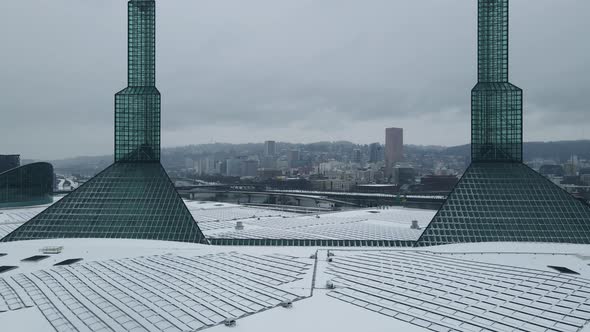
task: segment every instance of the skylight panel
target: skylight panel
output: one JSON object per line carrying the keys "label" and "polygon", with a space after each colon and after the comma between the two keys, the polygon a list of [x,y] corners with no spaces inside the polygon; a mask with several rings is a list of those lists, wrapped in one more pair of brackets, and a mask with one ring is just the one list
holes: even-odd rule
{"label": "skylight panel", "polygon": [[548,265],[548,267],[553,269],[561,273],[570,274],[574,274],[579,275],[579,273],[570,269],[566,267],[558,266],[554,266]]}
{"label": "skylight panel", "polygon": [[54,264],[54,266],[69,265],[76,263],[83,260],[82,258],[74,258],[72,259],[67,259],[58,263]]}
{"label": "skylight panel", "polygon": [[10,271],[15,269],[19,267],[16,266],[0,266],[0,273],[2,273]]}
{"label": "skylight panel", "polygon": [[28,257],[24,259],[23,259],[20,261],[27,262],[37,262],[45,259],[51,256],[45,255],[33,255],[35,256]]}

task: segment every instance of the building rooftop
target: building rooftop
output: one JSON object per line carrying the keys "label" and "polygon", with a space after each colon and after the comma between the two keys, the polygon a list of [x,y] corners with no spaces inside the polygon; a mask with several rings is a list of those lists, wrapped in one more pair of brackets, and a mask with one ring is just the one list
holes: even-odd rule
{"label": "building rooftop", "polygon": [[[188,201],[187,206],[200,228],[209,239],[223,238],[228,239],[320,239],[343,240],[407,240],[416,241],[435,214],[433,210],[412,209],[397,207],[390,207],[386,209],[364,209],[340,212],[304,215],[281,211],[247,207],[225,203],[211,203]],[[413,219],[417,221],[421,229],[411,229]],[[235,229],[238,222],[244,226],[240,231]]]}
{"label": "building rooftop", "polygon": [[24,207],[10,208],[0,208],[0,239],[6,235],[14,230],[25,222],[29,220],[44,210],[49,206],[64,197],[62,194],[57,196],[53,196],[53,201],[51,204],[47,204]]}
{"label": "building rooftop", "polygon": [[[185,200],[186,206],[201,230],[208,239],[262,239],[283,240],[287,239],[308,240],[349,240],[416,241],[422,233],[434,216],[436,211],[395,207],[365,209],[317,214],[302,214],[286,211],[256,207],[251,207],[228,203],[193,201]],[[0,238],[4,236],[45,209],[47,205],[43,207],[35,207],[0,210]],[[419,229],[411,228],[413,220],[418,222]],[[244,229],[236,230],[238,224],[242,225]]]}
{"label": "building rooftop", "polygon": [[[371,248],[217,246],[167,241],[120,239],[51,239],[0,243],[0,326],[19,326],[20,331],[170,331],[223,330],[234,323],[236,331],[366,330],[370,326],[372,331],[511,331],[589,331],[590,311],[590,249],[589,245],[498,242],[434,246],[425,248]],[[417,240],[436,211],[399,208],[358,210],[311,215],[214,202],[186,201],[187,207],[205,234],[210,238],[275,236],[300,238],[365,238],[396,235]],[[41,211],[44,207],[0,210],[0,231],[4,225],[18,225]],[[421,230],[411,229],[411,220],[418,220]],[[235,230],[238,221],[244,226],[244,230]]]}
{"label": "building rooftop", "polygon": [[[235,323],[235,331],[313,331],[326,330],[349,331],[529,331],[590,331],[587,324],[590,319],[590,245],[510,243],[460,244],[431,247],[426,250],[402,249],[283,247],[228,247],[164,241],[120,239],[54,239],[0,243],[0,265],[17,267],[0,274],[0,326],[19,326],[19,331],[194,331],[203,329],[225,331],[226,325]],[[21,261],[55,247],[61,248],[39,261]],[[69,265],[54,265],[69,259],[79,260]],[[553,267],[560,267],[575,273],[561,273]]]}

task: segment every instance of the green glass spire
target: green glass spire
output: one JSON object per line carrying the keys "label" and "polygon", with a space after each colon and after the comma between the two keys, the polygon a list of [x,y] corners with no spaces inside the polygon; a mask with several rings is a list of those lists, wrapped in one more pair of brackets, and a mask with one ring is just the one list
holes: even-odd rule
{"label": "green glass spire", "polygon": [[478,82],[471,92],[472,122],[471,138],[472,144],[472,161],[507,161],[522,162],[522,90],[508,82],[508,0],[478,0]]}
{"label": "green glass spire", "polygon": [[155,85],[155,0],[131,0],[128,4],[128,87],[115,95],[115,162],[160,161],[160,125],[161,99],[160,94]]}
{"label": "green glass spire", "polygon": [[115,95],[115,163],[81,186],[3,238],[2,242],[36,239],[71,238],[111,238],[144,239],[202,243],[208,242],[182,200],[160,163],[160,95],[155,86],[155,2],[151,0],[129,0],[128,5],[129,22],[128,29],[128,62],[129,86]]}
{"label": "green glass spire", "polygon": [[155,1],[151,0],[133,0],[128,2],[128,85],[131,87],[140,87],[155,86]]}
{"label": "green glass spire", "polygon": [[539,242],[590,243],[590,208],[553,183],[522,163],[522,90],[508,82],[508,0],[478,0],[478,83],[472,91],[472,162],[416,244],[422,246],[472,242]]}
{"label": "green glass spire", "polygon": [[478,82],[483,83],[504,82],[508,82],[508,0],[478,0]]}

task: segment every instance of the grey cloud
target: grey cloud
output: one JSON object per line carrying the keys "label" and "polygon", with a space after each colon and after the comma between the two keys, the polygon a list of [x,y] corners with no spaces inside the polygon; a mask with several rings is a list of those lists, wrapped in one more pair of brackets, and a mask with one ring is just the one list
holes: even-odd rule
{"label": "grey cloud", "polygon": [[[405,1],[379,0],[248,0],[161,0],[157,6],[158,85],[163,97],[163,144],[169,146],[219,141],[242,142],[268,139],[302,141],[347,139],[363,143],[383,140],[383,128],[387,126],[405,126],[406,142],[416,144],[462,144],[469,140],[469,92],[476,80],[476,0],[427,0]],[[54,158],[85,154],[104,154],[112,151],[113,94],[126,85],[126,10],[124,1],[29,0],[0,2],[0,90],[0,152],[22,152],[25,158]],[[511,81],[525,90],[525,136],[529,140],[587,138],[585,114],[590,106],[587,96],[590,48],[585,42],[590,26],[587,16],[590,6],[588,0],[511,0]]]}

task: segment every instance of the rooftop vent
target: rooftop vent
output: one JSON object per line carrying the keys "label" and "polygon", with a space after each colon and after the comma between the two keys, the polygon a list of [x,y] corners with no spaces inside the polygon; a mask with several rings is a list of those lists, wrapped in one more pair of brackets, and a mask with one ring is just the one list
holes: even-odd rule
{"label": "rooftop vent", "polygon": [[284,308],[292,308],[293,304],[292,305],[292,301],[287,301],[289,300],[285,301],[284,301],[280,303],[280,306]]}
{"label": "rooftop vent", "polygon": [[242,230],[244,229],[244,225],[242,221],[237,221],[235,226],[235,230]]}
{"label": "rooftop vent", "polygon": [[379,211],[377,211],[372,210],[368,211],[368,213],[371,213],[376,214],[381,212]]}
{"label": "rooftop vent", "polygon": [[44,254],[58,254],[62,252],[63,250],[63,246],[47,246],[49,247],[44,247],[39,250]]}
{"label": "rooftop vent", "polygon": [[67,259],[58,263],[54,264],[54,266],[69,265],[73,264],[82,260],[84,260],[81,258],[75,258],[71,259]]}
{"label": "rooftop vent", "polygon": [[226,318],[224,321],[224,325],[230,327],[235,327],[236,325],[236,319],[234,318]]}
{"label": "rooftop vent", "polygon": [[326,288],[329,289],[335,289],[335,286],[333,282],[331,281],[327,281],[326,284]]}
{"label": "rooftop vent", "polygon": [[45,259],[51,256],[45,255],[35,255],[30,257],[21,260],[21,261],[26,262],[37,262]]}
{"label": "rooftop vent", "polygon": [[418,229],[416,230],[420,229],[420,227],[417,220],[412,220],[411,225],[411,229]]}
{"label": "rooftop vent", "polygon": [[18,268],[17,266],[0,266],[0,273],[3,273]]}
{"label": "rooftop vent", "polygon": [[558,272],[568,274],[574,274],[579,275],[579,273],[570,269],[566,267],[558,266],[551,266],[549,265],[548,267],[558,271]]}

